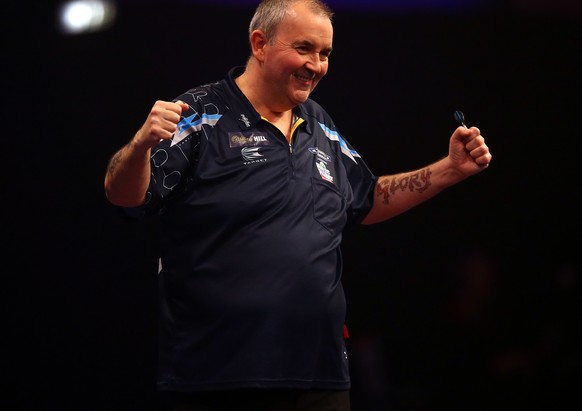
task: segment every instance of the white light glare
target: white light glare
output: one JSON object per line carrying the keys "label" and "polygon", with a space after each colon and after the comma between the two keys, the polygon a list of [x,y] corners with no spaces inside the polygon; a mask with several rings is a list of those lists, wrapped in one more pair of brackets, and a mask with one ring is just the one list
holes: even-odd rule
{"label": "white light glare", "polygon": [[61,6],[59,16],[61,30],[68,34],[78,34],[103,30],[112,24],[115,18],[116,8],[113,2],[105,0],[77,0],[66,2]]}

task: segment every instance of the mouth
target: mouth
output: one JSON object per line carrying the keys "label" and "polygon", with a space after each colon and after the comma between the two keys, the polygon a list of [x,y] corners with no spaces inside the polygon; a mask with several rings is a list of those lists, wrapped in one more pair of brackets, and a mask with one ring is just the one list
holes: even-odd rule
{"label": "mouth", "polygon": [[299,72],[300,73],[295,73],[294,76],[296,79],[304,83],[311,83],[315,78],[315,74],[311,73]]}

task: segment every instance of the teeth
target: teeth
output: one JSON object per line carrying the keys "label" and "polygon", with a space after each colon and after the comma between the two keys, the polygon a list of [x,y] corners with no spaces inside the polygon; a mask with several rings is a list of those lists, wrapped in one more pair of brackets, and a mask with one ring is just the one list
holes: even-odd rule
{"label": "teeth", "polygon": [[297,74],[296,73],[295,77],[303,81],[309,81],[313,80],[314,76],[304,76]]}

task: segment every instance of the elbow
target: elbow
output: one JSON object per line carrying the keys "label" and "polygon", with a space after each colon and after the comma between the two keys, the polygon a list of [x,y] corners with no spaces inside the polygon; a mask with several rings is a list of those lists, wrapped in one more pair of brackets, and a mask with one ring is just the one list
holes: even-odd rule
{"label": "elbow", "polygon": [[375,216],[371,213],[367,215],[361,222],[362,225],[370,225],[378,223],[384,221],[384,220]]}
{"label": "elbow", "polygon": [[143,205],[145,201],[142,199],[134,199],[126,197],[121,196],[117,196],[113,194],[111,194],[106,191],[106,197],[109,203],[115,206],[122,207],[130,208],[137,207]]}
{"label": "elbow", "polygon": [[115,206],[132,208],[140,206],[144,204],[146,199],[146,194],[139,196],[131,195],[123,190],[119,190],[114,188],[106,178],[104,185],[105,196],[108,202]]}
{"label": "elbow", "polygon": [[375,210],[373,207],[368,214],[366,216],[361,222],[362,225],[370,225],[375,224],[382,221],[382,219]]}

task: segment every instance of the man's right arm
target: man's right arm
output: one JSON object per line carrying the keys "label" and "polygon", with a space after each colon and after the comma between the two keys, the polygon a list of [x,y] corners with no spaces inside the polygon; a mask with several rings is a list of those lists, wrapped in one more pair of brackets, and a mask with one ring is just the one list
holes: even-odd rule
{"label": "man's right arm", "polygon": [[114,205],[125,207],[135,207],[141,205],[145,202],[146,192],[149,185],[150,173],[150,149],[142,150],[135,144],[136,136],[131,141],[112,156],[107,167],[104,184],[107,199]]}
{"label": "man's right arm", "polygon": [[188,105],[180,101],[176,102],[157,101],[152,108],[145,122],[129,143],[114,154],[108,164],[105,176],[104,186],[107,199],[114,205],[125,207],[134,207],[142,205],[145,201],[151,173],[150,162],[151,148],[157,146],[161,140],[170,140],[177,127],[181,113],[188,109]]}

